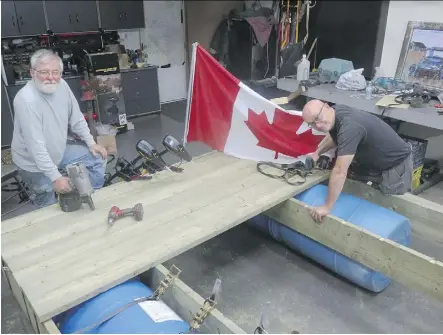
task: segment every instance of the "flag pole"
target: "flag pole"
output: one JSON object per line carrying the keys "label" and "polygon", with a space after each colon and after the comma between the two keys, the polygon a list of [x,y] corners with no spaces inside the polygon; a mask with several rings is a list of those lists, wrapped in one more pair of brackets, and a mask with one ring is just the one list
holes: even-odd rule
{"label": "flag pole", "polygon": [[199,42],[194,42],[192,45],[192,54],[190,72],[190,76],[188,89],[187,104],[185,123],[185,128],[183,142],[183,146],[186,146],[187,141],[187,137],[189,129],[189,124],[190,110],[192,97],[192,93],[194,81],[195,68],[196,60],[196,54],[198,43]]}

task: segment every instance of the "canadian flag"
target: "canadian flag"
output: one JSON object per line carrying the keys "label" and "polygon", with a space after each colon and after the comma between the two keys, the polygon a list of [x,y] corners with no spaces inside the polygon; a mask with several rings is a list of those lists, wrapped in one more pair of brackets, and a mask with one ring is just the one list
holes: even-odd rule
{"label": "canadian flag", "polygon": [[325,134],[314,134],[303,120],[299,111],[286,111],[274,103],[264,98],[242,83],[217,62],[206,50],[194,42],[191,72],[191,83],[188,94],[187,121],[185,131],[184,143],[199,141],[205,143],[211,148],[239,158],[265,162],[284,163],[290,163],[299,160],[304,161],[305,155],[314,152]]}

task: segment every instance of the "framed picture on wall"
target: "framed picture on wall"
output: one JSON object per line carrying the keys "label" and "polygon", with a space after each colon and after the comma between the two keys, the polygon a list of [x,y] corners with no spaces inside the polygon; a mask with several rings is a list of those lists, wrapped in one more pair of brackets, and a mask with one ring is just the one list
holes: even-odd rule
{"label": "framed picture on wall", "polygon": [[418,83],[426,88],[443,90],[443,23],[422,22],[410,21],[409,20],[403,43],[396,72],[396,77],[410,83]]}

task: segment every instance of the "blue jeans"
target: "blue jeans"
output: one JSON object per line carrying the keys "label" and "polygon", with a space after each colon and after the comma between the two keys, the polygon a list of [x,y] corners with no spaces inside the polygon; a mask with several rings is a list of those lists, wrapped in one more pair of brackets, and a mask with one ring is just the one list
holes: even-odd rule
{"label": "blue jeans", "polygon": [[[104,176],[105,170],[104,161],[100,153],[97,158],[91,154],[88,147],[81,142],[79,143],[71,144],[67,144],[61,163],[58,165],[59,170],[63,170],[69,164],[77,162],[83,162],[88,170],[91,183],[94,189],[100,189],[104,183]],[[19,169],[19,174],[30,190],[31,194],[31,199],[38,208],[41,208],[55,204],[56,200],[55,192],[53,189],[53,184],[49,178],[40,172],[30,172]]]}

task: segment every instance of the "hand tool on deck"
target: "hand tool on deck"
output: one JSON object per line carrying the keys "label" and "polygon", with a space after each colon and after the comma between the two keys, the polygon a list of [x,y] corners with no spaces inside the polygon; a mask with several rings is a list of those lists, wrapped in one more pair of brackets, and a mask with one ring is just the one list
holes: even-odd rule
{"label": "hand tool on deck", "polygon": [[81,208],[83,203],[88,203],[91,210],[95,210],[95,206],[91,196],[94,191],[90,181],[88,171],[86,167],[81,161],[77,163],[69,164],[66,167],[66,171],[69,178],[72,190],[67,193],[60,193],[58,196],[58,201],[62,211],[67,212],[72,212],[77,210]]}
{"label": "hand tool on deck", "polygon": [[162,142],[162,143],[166,150],[159,152],[155,146],[145,140],[139,140],[136,145],[136,149],[139,155],[130,162],[123,158],[118,158],[115,167],[116,172],[112,175],[108,175],[105,182],[105,186],[108,186],[114,178],[119,177],[128,182],[135,179],[151,179],[152,177],[141,172],[146,172],[152,174],[163,170],[167,170],[173,172],[183,172],[182,168],[175,166],[169,165],[163,160],[162,156],[169,152],[176,156],[185,161],[190,162],[192,158],[181,143],[171,135],[166,135]]}
{"label": "hand tool on deck", "polygon": [[192,158],[181,143],[175,138],[171,135],[166,135],[161,144],[165,147],[165,150],[158,152],[156,148],[151,144],[145,140],[141,140],[137,143],[136,148],[140,156],[144,158],[144,163],[143,161],[142,166],[152,173],[166,169],[166,170],[174,172],[182,172],[183,170],[181,168],[169,165],[163,160],[162,156],[169,152],[178,157],[182,160],[189,162],[193,159]]}
{"label": "hand tool on deck", "polygon": [[108,214],[108,225],[111,226],[117,219],[128,216],[134,216],[136,220],[137,221],[141,221],[143,218],[143,206],[140,202],[134,206],[134,207],[126,209],[120,209],[119,207],[115,206],[111,207],[111,208]]}
{"label": "hand tool on deck", "polygon": [[[327,168],[329,164],[329,157],[322,155],[317,162],[317,166],[314,161],[314,160],[311,156],[307,156],[304,163],[300,161],[294,163],[288,164],[280,164],[269,162],[261,162],[257,164],[257,171],[266,176],[276,179],[281,179],[287,183],[294,186],[303,184],[306,180],[306,177],[310,174],[312,174],[314,169],[318,169],[322,170]],[[270,167],[282,171],[278,174],[265,172],[262,166]],[[292,178],[297,176],[302,178],[294,181],[293,182]]]}

